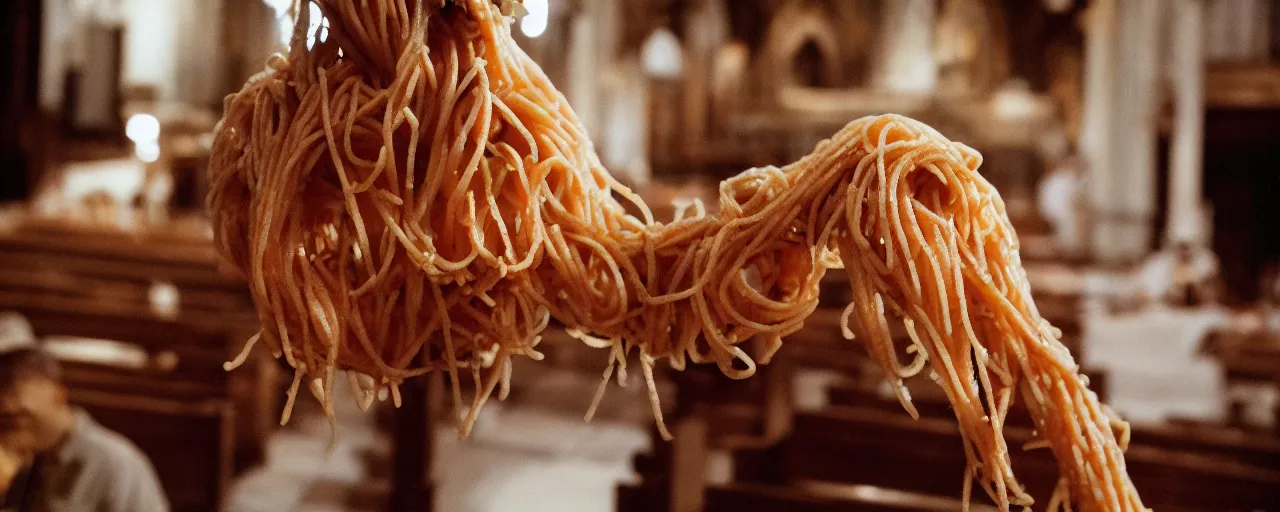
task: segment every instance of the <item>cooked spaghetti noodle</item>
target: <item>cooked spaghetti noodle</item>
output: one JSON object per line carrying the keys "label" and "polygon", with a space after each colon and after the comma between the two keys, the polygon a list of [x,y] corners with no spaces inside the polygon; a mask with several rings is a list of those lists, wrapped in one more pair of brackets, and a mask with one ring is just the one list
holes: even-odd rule
{"label": "cooked spaghetti noodle", "polygon": [[[818,283],[828,269],[845,268],[855,295],[843,318],[847,335],[861,340],[890,377],[904,407],[915,413],[901,380],[927,368],[955,407],[970,462],[964,496],[974,480],[1003,508],[1032,503],[1013,474],[1002,429],[1015,393],[1021,393],[1062,469],[1062,492],[1086,510],[1141,510],[1141,503],[1128,476],[1114,422],[1080,376],[1076,364],[1035,308],[1018,255],[1018,243],[997,193],[977,172],[981,156],[916,121],[891,115],[856,120],[795,165],[754,169],[721,184],[718,209],[711,214],[699,205],[668,223],[657,222],[642,201],[603,170],[580,121],[538,66],[513,42],[505,9],[483,0],[319,0],[329,35],[308,50],[305,31],[297,32],[289,56],[277,56],[242,91],[228,97],[213,149],[210,202],[218,247],[247,277],[264,328],[244,349],[262,342],[296,370],[285,416],[303,382],[330,408],[336,370],[347,370],[364,407],[385,387],[398,399],[398,383],[431,371],[447,371],[463,435],[495,388],[505,394],[516,356],[539,359],[540,335],[555,318],[577,339],[609,352],[610,363],[596,403],[614,370],[638,353],[657,420],[665,436],[653,383],[654,363],[714,363],[731,378],[749,378],[757,364],[739,345],[752,337],[767,341],[766,360],[818,305]],[[903,322],[913,342],[914,363],[902,365],[889,333],[890,320]],[[464,418],[461,390],[464,379],[477,389]],[[620,199],[634,204],[642,217],[630,216]],[[296,26],[310,26],[305,7]]]}

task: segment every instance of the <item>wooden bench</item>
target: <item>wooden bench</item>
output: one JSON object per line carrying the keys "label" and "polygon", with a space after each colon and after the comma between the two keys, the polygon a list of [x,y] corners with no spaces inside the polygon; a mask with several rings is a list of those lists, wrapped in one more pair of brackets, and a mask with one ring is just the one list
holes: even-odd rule
{"label": "wooden bench", "polygon": [[[1239,333],[1228,331],[1211,332],[1203,342],[1201,349],[1221,361],[1226,370],[1226,378],[1229,383],[1244,383],[1268,386],[1280,393],[1280,336],[1266,332]],[[1244,423],[1240,417],[1241,404],[1232,404],[1231,421],[1236,424]],[[1272,428],[1276,434],[1280,436],[1280,405],[1276,405],[1274,412],[1274,419]]]}
{"label": "wooden bench", "polygon": [[[855,407],[875,410],[891,414],[908,415],[903,406],[897,400],[886,397],[875,391],[852,385],[837,385],[828,389],[828,401],[831,406],[846,407]],[[925,395],[914,393],[912,403],[921,417],[929,418],[954,419],[955,415],[950,403],[944,400],[930,399]],[[1032,422],[1024,405],[1020,403],[1014,403],[1005,424],[1031,428]]]}
{"label": "wooden bench", "polygon": [[[867,487],[845,487],[813,483],[787,487],[744,483],[707,486],[704,507],[705,512],[739,512],[762,511],[813,512],[952,512],[962,509],[963,505],[959,500]],[[969,509],[975,512],[995,511],[994,507],[975,505]]]}
{"label": "wooden bench", "polygon": [[[264,459],[266,438],[277,422],[280,404],[278,365],[261,349],[237,372],[226,373],[221,366],[237,354],[246,339],[257,329],[256,316],[243,281],[218,272],[218,259],[209,241],[168,237],[134,237],[122,234],[54,230],[41,228],[0,233],[0,311],[14,310],[27,318],[40,338],[59,337],[71,398],[106,426],[130,438],[152,459],[175,511],[217,511],[223,490],[237,469],[253,465]],[[125,363],[96,357],[97,340],[113,341],[130,359]],[[176,293],[180,308],[168,309],[152,300],[155,282]]]}
{"label": "wooden bench", "polygon": [[180,324],[152,319],[129,319],[26,308],[19,310],[27,315],[39,335],[100,336],[104,333],[114,340],[128,342],[150,354],[150,361],[141,367],[123,367],[80,360],[65,361],[65,380],[73,402],[89,411],[101,424],[133,440],[152,461],[175,511],[215,511],[234,471],[237,440],[236,408],[231,396],[231,377],[220,368],[228,339],[214,332],[202,332]]}
{"label": "wooden bench", "polygon": [[[735,477],[740,481],[780,485],[811,481],[867,485],[902,490],[926,495],[958,497],[966,464],[958,428],[953,421],[937,418],[916,419],[867,408],[835,407],[828,411],[797,414],[791,437],[773,447],[755,451],[742,451],[735,455]],[[1132,446],[1126,458],[1130,475],[1149,506],[1162,510],[1273,509],[1280,505],[1280,470],[1197,454],[1138,445]],[[1057,464],[1047,449],[1026,452],[1015,449],[1012,454],[1015,471],[1032,496],[1049,497],[1058,479]],[[1030,439],[1029,430],[1013,428],[1005,431],[1013,448]],[[975,499],[984,502],[986,498],[975,492]]]}
{"label": "wooden bench", "polygon": [[[671,375],[678,397],[677,413],[667,416],[669,426],[683,422],[704,423],[701,441],[678,440],[672,445],[654,435],[654,452],[635,456],[634,466],[641,479],[639,484],[619,486],[617,497],[620,511],[681,510],[680,504],[699,503],[691,497],[702,494],[686,488],[688,479],[699,480],[698,474],[683,479],[672,476],[683,470],[681,460],[695,460],[712,450],[736,450],[749,454],[764,444],[776,444],[792,427],[792,409],[790,400],[793,372],[799,368],[833,371],[853,381],[878,382],[880,370],[861,343],[844,339],[840,325],[841,309],[851,298],[845,274],[831,271],[819,284],[822,304],[832,307],[821,308],[808,318],[802,330],[788,337],[771,365],[761,367],[761,374],[751,381],[741,382],[725,378],[714,368],[690,368],[684,372]],[[1079,358],[1081,332],[1080,295],[1037,293],[1038,306],[1042,315],[1063,332],[1063,343]],[[953,417],[948,404],[917,403],[940,417]],[[963,466],[946,483],[946,495],[957,493]],[[903,352],[910,343],[905,331],[895,325],[894,338]],[[855,401],[861,405],[880,405],[884,411],[903,412],[896,402],[882,405],[878,402]],[[1090,375],[1095,389],[1103,388],[1105,396],[1105,375]],[[743,488],[717,489],[718,497],[726,499]],[[1030,420],[1023,414],[1013,424],[1030,426]],[[958,443],[953,447],[959,455],[963,453]],[[804,510],[797,501],[795,510]],[[841,403],[840,397],[835,397],[832,402]]]}
{"label": "wooden bench", "polygon": [[[827,389],[828,404],[836,406],[849,406],[875,409],[890,413],[907,414],[903,406],[897,399],[856,384],[836,384]],[[931,382],[914,382],[919,386],[912,386],[912,403],[922,417],[955,418],[952,405],[948,402],[942,390]],[[1020,427],[1033,428],[1033,423],[1024,402],[1018,400],[1011,404],[1006,424]],[[1090,388],[1096,392],[1102,401],[1106,401],[1107,392],[1106,388],[1107,382],[1105,373],[1092,372],[1087,374],[1090,381]],[[922,385],[924,392],[918,391]]]}
{"label": "wooden bench", "polygon": [[[1171,424],[1157,426],[1149,425],[1133,426],[1131,443],[1139,445],[1232,460],[1262,467],[1280,467],[1280,438],[1223,426],[1198,424]],[[833,386],[829,391],[829,402],[834,406],[848,406],[877,410],[893,414],[906,414],[901,405],[895,400],[883,396],[873,391],[854,386]],[[913,402],[922,417],[954,421],[954,414],[949,403],[926,394],[914,394]],[[1007,424],[1025,428],[1033,428],[1029,415],[1022,403],[1015,403]]]}
{"label": "wooden bench", "polygon": [[[622,485],[617,490],[618,511],[682,510],[677,504],[693,499],[679,496],[701,496],[700,492],[688,490],[686,480],[671,476],[681,471],[681,460],[696,459],[710,450],[750,450],[778,442],[791,428],[792,408],[790,401],[794,371],[802,368],[834,371],[853,380],[878,380],[879,368],[860,343],[844,339],[839,325],[840,311],[822,308],[807,320],[804,329],[789,337],[770,365],[760,366],[756,377],[747,381],[734,381],[725,377],[714,367],[694,366],[669,376],[677,388],[676,412],[667,416],[669,426],[684,421],[705,423],[701,441],[678,440],[674,444],[663,441],[654,433],[653,452],[636,455],[633,467],[642,479],[637,485]],[[1068,318],[1053,321],[1079,334],[1078,304],[1060,297],[1047,311]],[[823,280],[823,295],[838,303],[847,301],[847,285],[839,275]],[[911,343],[900,327],[895,334],[903,351]],[[949,405],[943,404],[939,410],[951,415]],[[687,478],[701,479],[696,472]],[[901,407],[895,403],[891,406],[900,411]]]}
{"label": "wooden bench", "polygon": [[[960,500],[865,486],[847,486],[810,482],[793,485],[775,485],[733,482],[735,483],[707,485],[695,506],[682,509],[709,512],[744,512],[761,511],[810,512],[952,512],[963,508]],[[674,510],[651,487],[638,486],[622,486],[616,496],[619,512],[647,512]],[[976,512],[989,512],[997,509],[974,503],[969,510]]]}

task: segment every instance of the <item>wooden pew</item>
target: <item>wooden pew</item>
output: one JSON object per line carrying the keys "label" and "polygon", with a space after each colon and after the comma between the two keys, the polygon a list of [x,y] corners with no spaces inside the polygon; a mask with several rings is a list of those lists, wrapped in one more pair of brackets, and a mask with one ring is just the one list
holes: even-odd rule
{"label": "wooden pew", "polygon": [[[119,367],[82,361],[65,361],[65,379],[73,403],[85,408],[103,425],[131,439],[147,454],[156,468],[175,511],[216,511],[222,495],[233,474],[236,443],[236,409],[229,394],[230,378],[219,366],[225,359],[226,338],[216,333],[195,331],[188,326],[152,319],[103,318],[81,313],[23,309],[38,334],[84,336],[106,333],[116,340],[134,343],[153,355],[145,368]],[[188,340],[189,344],[172,343],[173,338]]]}
{"label": "wooden pew", "polygon": [[[963,505],[959,500],[867,487],[845,487],[812,483],[793,486],[778,486],[744,483],[732,483],[724,485],[711,485],[706,488],[705,512],[741,512],[762,511],[813,512],[952,512],[962,509]],[[994,507],[974,505],[969,509],[975,512],[995,511]]]}
{"label": "wooden pew", "polygon": [[[1157,426],[1145,425],[1132,427],[1131,444],[1231,460],[1261,467],[1280,467],[1280,438],[1265,436],[1229,427],[1209,425],[1170,424]],[[906,414],[900,404],[875,392],[854,386],[834,386],[829,391],[829,402],[834,406],[858,407],[902,415]],[[954,416],[949,403],[923,394],[916,394],[913,402],[922,417],[954,421]],[[1029,429],[1033,426],[1023,404],[1016,402],[1006,424]]]}
{"label": "wooden pew", "polygon": [[[963,449],[954,423],[932,417],[914,421],[903,415],[876,410],[847,407],[833,408],[829,411],[797,414],[795,428],[789,438],[773,447],[755,452],[745,451],[735,454],[735,477],[741,481],[786,485],[804,481],[817,481],[869,485],[936,496],[958,496],[966,464]],[[1024,484],[1039,495],[1051,490],[1056,483],[1056,467],[1049,461],[1018,469]]]}
{"label": "wooden pew", "polygon": [[[667,417],[669,424],[696,419],[707,423],[705,442],[667,443],[654,435],[654,453],[636,455],[634,466],[641,479],[641,484],[620,486],[617,491],[618,511],[673,510],[674,494],[689,493],[686,482],[671,478],[678,458],[694,458],[710,449],[750,449],[763,443],[775,442],[789,429],[792,412],[789,400],[793,371],[798,368],[832,370],[852,379],[875,379],[879,369],[860,343],[843,339],[839,322],[841,311],[834,309],[820,309],[806,321],[805,328],[786,339],[785,345],[769,366],[761,366],[757,377],[744,383],[724,378],[714,367],[691,367],[684,372],[670,375],[678,391],[677,412]],[[1079,297],[1057,296],[1046,302],[1041,312],[1064,331],[1064,342],[1077,353],[1080,328]],[[823,280],[821,292],[825,304],[843,304],[849,301],[848,285],[840,273],[831,273]],[[910,342],[900,327],[895,334],[904,350]],[[942,405],[948,415],[950,406]]]}
{"label": "wooden pew", "polygon": [[[827,389],[828,404],[836,406],[849,406],[876,409],[891,413],[906,414],[905,409],[897,399],[856,384],[836,384]],[[954,418],[954,411],[942,391],[931,382],[925,383],[914,381],[907,384],[911,388],[912,403],[920,414],[925,417]],[[1011,425],[1029,428],[1034,428],[1024,402],[1019,401],[1013,402],[1006,423]],[[1105,373],[1097,372],[1085,372],[1090,382],[1090,389],[1094,391],[1105,404],[1107,395],[1107,382]]]}
{"label": "wooden pew", "polygon": [[[856,407],[876,410],[891,414],[907,414],[904,408],[897,400],[886,398],[875,391],[852,385],[838,385],[828,389],[828,401],[831,406]],[[913,404],[921,417],[947,419],[955,417],[951,404],[944,400],[931,399],[913,392]],[[1014,403],[1011,408],[1006,424],[1032,428],[1032,422],[1024,406],[1020,403]]]}
{"label": "wooden pew", "polygon": [[1172,424],[1157,426],[1134,426],[1131,442],[1141,446],[1201,455],[1212,458],[1230,460],[1244,464],[1267,468],[1280,468],[1280,439],[1272,436],[1261,436],[1234,428],[1199,425],[1183,425]]}
{"label": "wooden pew", "polygon": [[[1202,350],[1221,361],[1226,370],[1228,383],[1245,383],[1266,385],[1280,391],[1280,336],[1266,332],[1241,333],[1225,331],[1210,333],[1202,345]],[[1274,410],[1273,431],[1280,436],[1280,404]],[[1242,423],[1237,412],[1232,412],[1232,421],[1237,424]],[[1233,404],[1233,410],[1239,411],[1239,404]]]}
{"label": "wooden pew", "polygon": [[[235,356],[258,326],[243,282],[218,272],[218,259],[208,241],[170,236],[153,237],[39,228],[0,232],[0,310],[14,310],[29,319],[38,337],[69,337],[62,352],[71,399],[108,427],[130,438],[152,459],[175,511],[217,511],[222,492],[235,470],[256,464],[265,455],[265,442],[279,415],[278,368],[265,351],[259,350],[237,372],[225,373],[221,364]],[[96,345],[91,340],[118,342],[133,359],[124,364],[98,358],[82,348]],[[180,307],[171,310],[153,301],[153,284],[159,281],[176,290]]]}
{"label": "wooden pew", "polygon": [[665,419],[675,438],[671,443],[664,440],[653,430],[652,452],[637,454],[633,460],[633,468],[642,479],[638,485],[620,485],[616,491],[619,512],[658,512],[670,510],[687,510],[678,504],[701,500],[701,485],[688,486],[702,478],[701,467],[709,450],[766,446],[781,438],[790,428],[790,364],[780,359],[769,365],[758,367],[757,376],[745,381],[736,381],[725,376],[712,365],[692,365],[682,372],[674,372],[669,376],[677,388],[676,409],[665,415]]}
{"label": "wooden pew", "polygon": [[[781,485],[812,481],[870,485],[936,496],[958,496],[966,463],[957,425],[941,418],[923,418],[915,422],[908,417],[872,409],[844,407],[818,413],[801,413],[795,418],[793,435],[770,449],[740,452],[735,456],[736,477],[742,481]],[[1126,458],[1129,472],[1149,506],[1162,510],[1273,509],[1280,505],[1280,470],[1200,455],[1138,445],[1132,446]],[[1013,451],[1013,467],[1032,496],[1048,497],[1058,480],[1056,463],[1046,449],[1029,452]],[[1030,438],[1029,430],[1013,428],[1005,431],[1013,448]],[[975,499],[986,501],[978,492]]]}
{"label": "wooden pew", "polygon": [[[641,484],[620,486],[617,490],[618,511],[654,511],[671,510],[672,495],[692,492],[685,489],[689,482],[671,478],[677,467],[677,459],[697,458],[697,453],[712,450],[750,449],[774,443],[790,430],[793,411],[790,401],[794,371],[800,368],[833,370],[852,379],[876,379],[879,371],[860,344],[841,338],[837,322],[840,314],[816,315],[807,328],[789,339],[770,365],[759,367],[756,377],[746,381],[735,381],[723,376],[716,367],[694,366],[669,376],[677,390],[677,410],[667,416],[668,425],[694,420],[707,423],[703,443],[678,440],[674,443],[665,442],[654,433],[653,452],[636,455],[633,468],[641,477]],[[949,415],[949,406],[944,404],[939,407]]]}

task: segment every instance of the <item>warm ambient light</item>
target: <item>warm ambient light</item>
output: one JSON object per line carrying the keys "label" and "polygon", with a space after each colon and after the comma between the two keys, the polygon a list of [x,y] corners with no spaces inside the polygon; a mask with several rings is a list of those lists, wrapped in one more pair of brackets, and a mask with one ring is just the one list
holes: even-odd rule
{"label": "warm ambient light", "polygon": [[521,20],[521,30],[523,34],[529,37],[534,38],[538,37],[544,33],[548,27],[549,17],[549,9],[548,0],[525,0],[524,5],[528,12],[526,16]]}
{"label": "warm ambient light", "polygon": [[158,316],[165,317],[175,317],[180,310],[180,292],[175,284],[168,282],[153,282],[148,292],[148,297],[151,311]]}
{"label": "warm ambient light", "polygon": [[159,139],[161,127],[157,118],[149,114],[137,114],[129,118],[126,124],[126,136],[132,141],[136,143],[140,143],[156,141]]}
{"label": "warm ambient light", "polygon": [[151,163],[155,162],[159,159],[161,151],[160,146],[156,140],[138,142],[135,147],[135,154],[138,159],[146,163]]}
{"label": "warm ambient light", "polygon": [[128,139],[135,143],[135,154],[138,159],[146,163],[152,163],[158,160],[161,152],[159,142],[161,130],[161,124],[155,116],[148,114],[135,114],[126,123],[125,132]]}
{"label": "warm ambient light", "polygon": [[670,29],[663,27],[656,30],[644,43],[641,50],[641,56],[642,66],[646,74],[651,77],[665,79],[678,79],[683,73],[683,57],[679,40]]}
{"label": "warm ambient light", "polygon": [[1040,105],[1037,98],[1024,81],[1014,80],[997,90],[991,99],[993,112],[997,118],[1007,121],[1024,121],[1034,118],[1040,111]]}
{"label": "warm ambient light", "polygon": [[1053,14],[1061,14],[1066,12],[1073,7],[1074,1],[1072,0],[1045,0],[1044,2],[1046,10]]}

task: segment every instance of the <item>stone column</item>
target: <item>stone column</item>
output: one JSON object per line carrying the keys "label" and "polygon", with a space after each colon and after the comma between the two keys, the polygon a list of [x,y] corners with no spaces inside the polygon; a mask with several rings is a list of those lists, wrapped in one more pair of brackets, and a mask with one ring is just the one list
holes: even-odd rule
{"label": "stone column", "polygon": [[[177,25],[184,17],[185,3],[167,0],[130,0],[124,3],[123,20],[126,28],[122,74],[120,78],[122,85],[153,87],[159,101],[180,101],[178,87],[178,68],[181,55],[180,40],[184,31],[193,31],[188,28],[181,28]],[[216,32],[211,32],[205,37],[216,36]]]}
{"label": "stone column", "polygon": [[72,3],[68,0],[44,0],[41,14],[42,18],[40,60],[39,107],[46,112],[59,112],[64,104],[64,84],[69,58],[70,39],[74,20]]}
{"label": "stone column", "polygon": [[599,95],[599,79],[598,72],[603,59],[597,48],[598,40],[597,25],[600,21],[590,8],[597,2],[587,2],[584,12],[573,15],[569,21],[568,76],[568,86],[566,90],[566,97],[581,121],[585,124],[589,133],[593,133],[600,128],[598,103]]}
{"label": "stone column", "polygon": [[1203,242],[1208,233],[1203,233],[1203,149],[1205,114],[1205,6],[1203,0],[1177,0],[1170,32],[1172,81],[1174,92],[1174,122],[1171,143],[1166,242],[1194,241]]}
{"label": "stone column", "polygon": [[[1098,215],[1109,194],[1110,157],[1112,149],[1111,133],[1114,78],[1117,30],[1115,11],[1117,0],[1092,0],[1082,20],[1085,37],[1084,51],[1085,55],[1082,118],[1078,146],[1085,168],[1086,185],[1084,193],[1086,200],[1090,234],[1104,222]],[[1095,246],[1090,240],[1089,247]]]}
{"label": "stone column", "polygon": [[[594,139],[603,130],[607,120],[607,93],[599,76],[617,61],[621,39],[621,11],[618,0],[592,0],[580,3],[581,11],[569,14],[568,44],[568,73],[566,97]],[[554,12],[556,2],[552,2]]]}
{"label": "stone column", "polygon": [[686,150],[693,150],[701,142],[708,138],[710,127],[712,71],[716,53],[729,39],[728,12],[723,0],[701,0],[688,17],[683,38],[685,42],[683,109],[683,134],[687,143]]}
{"label": "stone column", "polygon": [[1088,192],[1092,221],[1092,244],[1094,257],[1103,263],[1130,263],[1140,260],[1150,249],[1155,192],[1157,89],[1159,70],[1162,0],[1095,0],[1091,7],[1086,48],[1086,112],[1081,144],[1088,162]]}
{"label": "stone column", "polygon": [[881,3],[882,16],[880,52],[873,84],[879,89],[896,92],[921,93],[932,93],[936,84],[938,71],[932,43],[937,7],[937,0],[895,0]]}
{"label": "stone column", "polygon": [[221,42],[223,0],[207,0],[191,1],[175,2],[178,12],[173,22],[184,28],[176,31],[177,60],[174,71],[174,99],[188,104],[221,106],[221,101],[226,92],[219,87],[224,83],[224,56],[227,48]]}
{"label": "stone column", "polygon": [[606,123],[601,129],[599,150],[604,164],[614,176],[628,186],[637,187],[647,184],[651,174],[648,158],[650,127],[650,116],[648,86],[649,79],[644,73],[638,57],[632,56],[615,63],[602,79],[608,94],[605,106]]}

